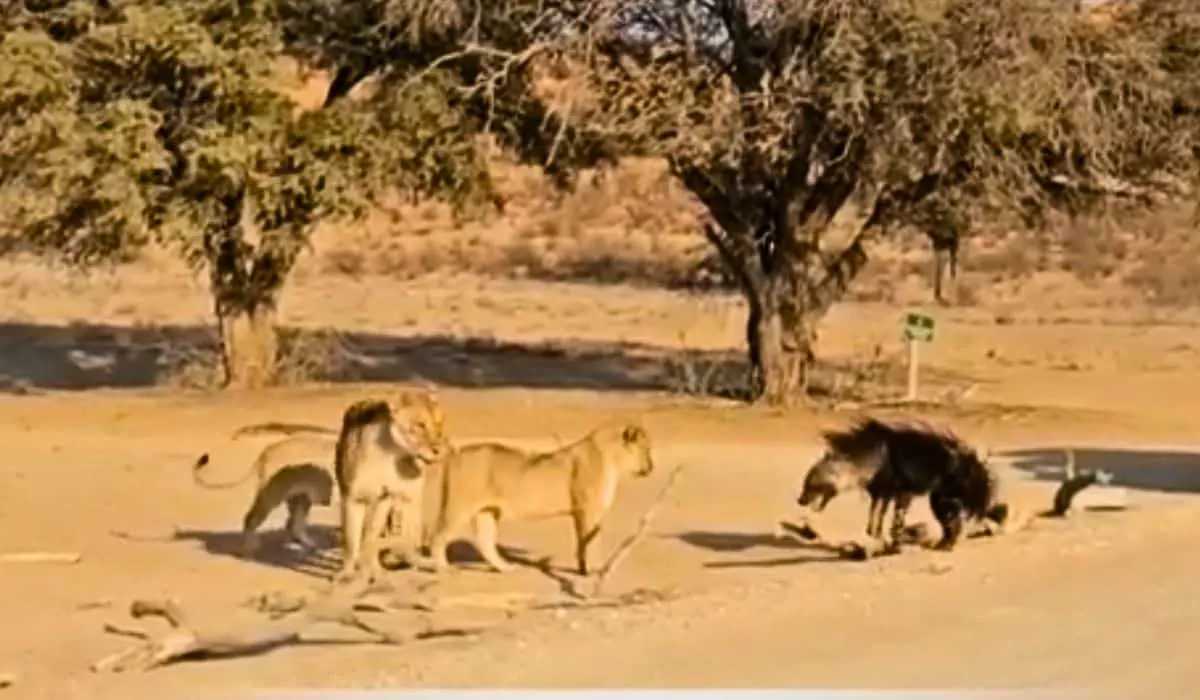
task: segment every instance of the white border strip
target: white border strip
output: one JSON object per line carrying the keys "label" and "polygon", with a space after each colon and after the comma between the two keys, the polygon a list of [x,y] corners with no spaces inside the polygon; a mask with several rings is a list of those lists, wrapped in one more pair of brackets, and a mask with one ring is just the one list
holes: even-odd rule
{"label": "white border strip", "polygon": [[875,689],[848,690],[834,689],[791,690],[704,689],[692,690],[418,690],[362,690],[332,689],[324,690],[298,689],[261,691],[243,697],[267,700],[661,700],[949,700],[964,698],[987,700],[1021,700],[1087,697],[1081,693],[1057,690],[1039,689],[1006,690],[958,689],[897,690]]}

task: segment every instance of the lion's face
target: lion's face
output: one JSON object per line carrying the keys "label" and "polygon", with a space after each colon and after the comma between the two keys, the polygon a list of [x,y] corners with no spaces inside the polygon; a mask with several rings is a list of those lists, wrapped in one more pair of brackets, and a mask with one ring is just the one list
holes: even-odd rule
{"label": "lion's face", "polygon": [[633,473],[640,478],[650,475],[654,469],[650,439],[645,429],[638,425],[628,425],[621,432],[620,440],[626,456],[626,462]]}
{"label": "lion's face", "polygon": [[393,407],[394,419],[395,424],[418,459],[427,463],[437,463],[448,457],[452,448],[445,425],[445,414],[440,404],[432,393],[420,391],[402,393]]}

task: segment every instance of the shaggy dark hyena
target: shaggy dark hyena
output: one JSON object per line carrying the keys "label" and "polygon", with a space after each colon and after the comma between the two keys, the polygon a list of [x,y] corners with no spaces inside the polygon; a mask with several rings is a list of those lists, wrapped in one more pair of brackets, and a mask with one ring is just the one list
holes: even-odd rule
{"label": "shaggy dark hyena", "polygon": [[965,518],[989,518],[1001,523],[1007,514],[1007,507],[996,503],[997,491],[994,476],[974,450],[952,434],[916,424],[887,423],[869,418],[845,430],[824,432],[827,449],[822,457],[808,472],[798,504],[820,512],[839,491],[864,488],[871,497],[866,533],[874,537],[882,535],[882,522],[890,504],[895,506],[890,534],[893,545],[897,545],[904,530],[907,512],[914,497],[929,493],[931,509],[943,530],[943,536],[937,547],[951,550],[961,535]]}

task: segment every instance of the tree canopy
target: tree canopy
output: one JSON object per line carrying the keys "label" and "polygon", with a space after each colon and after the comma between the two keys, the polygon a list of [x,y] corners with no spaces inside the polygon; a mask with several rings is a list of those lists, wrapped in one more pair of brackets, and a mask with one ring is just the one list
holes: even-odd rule
{"label": "tree canopy", "polygon": [[[966,210],[1019,212],[1035,224],[1052,207],[1079,212],[1117,197],[1144,196],[1189,177],[1195,166],[1194,133],[1182,126],[1182,63],[1194,59],[1196,10],[1177,0],[1148,0],[1102,24],[1056,0],[876,0],[603,0],[589,3],[512,1],[470,11],[449,0],[391,4],[409,21],[425,12],[450,19],[438,29],[441,42],[457,26],[460,80],[505,87],[488,93],[496,110],[533,102],[545,117],[536,131],[519,132],[551,166],[569,169],[626,155],[658,156],[707,209],[714,223],[706,234],[741,284],[750,307],[747,336],[757,396],[784,402],[804,386],[818,322],[866,263],[871,242],[899,224],[922,222],[942,199]],[[851,219],[848,236],[837,220]]]}
{"label": "tree canopy", "polygon": [[[1036,225],[1049,210],[1084,211],[1113,200],[1181,190],[1194,177],[1200,84],[1198,10],[1187,0],[1142,0],[1098,18],[1063,0],[609,0],[471,0],[184,0],[180,2],[56,0],[2,15],[7,34],[0,46],[0,231],[15,232],[23,244],[79,262],[108,258],[154,239],[174,245],[211,272],[218,318],[249,317],[268,308],[315,219],[360,210],[381,188],[398,186],[468,200],[487,190],[487,176],[474,154],[470,136],[485,130],[567,186],[581,169],[631,156],[659,157],[711,215],[706,234],[748,301],[747,337],[754,395],[772,402],[788,401],[804,388],[820,320],[866,264],[873,241],[902,225],[923,226],[1013,212]],[[299,114],[273,84],[273,72],[284,55],[333,74],[323,109]],[[376,86],[367,100],[348,100],[352,88],[370,76]]]}
{"label": "tree canopy", "polygon": [[384,84],[367,99],[304,112],[282,91],[281,66],[287,39],[279,5],[269,0],[180,0],[176,2],[59,0],[6,4],[0,43],[0,231],[8,246],[84,266],[119,260],[152,241],[175,250],[209,276],[232,383],[256,385],[269,380],[274,358],[273,314],[278,294],[317,220],[362,213],[382,192],[398,189],[441,195],[466,205],[488,190],[487,173],[477,156],[469,122],[435,74],[405,85],[402,93]]}

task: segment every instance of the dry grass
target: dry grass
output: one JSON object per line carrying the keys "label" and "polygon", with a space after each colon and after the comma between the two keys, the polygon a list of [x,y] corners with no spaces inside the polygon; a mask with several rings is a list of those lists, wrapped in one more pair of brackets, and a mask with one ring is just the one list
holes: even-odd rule
{"label": "dry grass", "polygon": [[[275,369],[274,385],[291,386],[317,382],[340,381],[353,381],[355,377],[350,360],[352,353],[339,332],[331,327],[308,330],[286,328],[281,330],[279,352]],[[165,344],[158,360],[159,370],[155,383],[161,386],[177,389],[210,390],[220,388],[224,375],[217,334],[213,329],[205,329],[203,339],[198,342]]]}
{"label": "dry grass", "polygon": [[[704,290],[729,285],[699,230],[704,214],[696,202],[672,180],[659,163],[635,160],[601,176],[585,177],[575,192],[556,194],[534,169],[496,159],[494,166],[505,211],[478,221],[457,222],[446,207],[432,203],[393,203],[356,227],[324,227],[314,239],[315,256],[305,261],[301,274],[331,274],[359,278],[376,274],[402,279],[454,273],[492,278],[630,285],[672,289]],[[1047,232],[984,230],[961,246],[959,279],[950,288],[954,305],[993,308],[1034,305],[1051,314],[1079,308],[1128,310],[1195,307],[1200,295],[1200,242],[1192,235],[1194,214],[1177,209],[1124,216],[1120,221],[1059,221]],[[870,265],[851,290],[850,301],[906,305],[930,302],[932,295],[932,252],[922,234],[905,230],[876,248]]]}
{"label": "dry grass", "polygon": [[[664,387],[683,395],[735,397],[745,393],[743,307],[736,291],[725,284],[698,227],[704,213],[656,162],[633,161],[601,176],[586,177],[572,194],[555,193],[535,170],[496,159],[494,166],[505,210],[482,220],[458,221],[438,203],[393,202],[357,226],[325,226],[318,233],[285,290],[280,321],[286,326],[278,382],[431,378],[467,386]],[[960,371],[1042,367],[1058,370],[1153,371],[1200,367],[1200,354],[1178,325],[1194,325],[1200,289],[1200,247],[1191,210],[1167,210],[1127,216],[1110,224],[1061,221],[1042,234],[986,229],[961,246],[958,280],[949,289],[954,308],[938,312],[940,324],[964,330],[933,363]],[[211,389],[221,377],[206,291],[195,275],[166,253],[150,250],[139,262],[82,276],[11,258],[0,261],[0,288],[7,323],[0,331],[0,386],[170,386]],[[908,230],[881,243],[847,299],[823,326],[814,394],[835,403],[883,400],[903,388],[898,320],[901,309],[931,306],[932,253],[922,235]],[[1122,323],[1164,329],[1128,339]],[[930,391],[960,391],[971,382],[950,380]]]}

